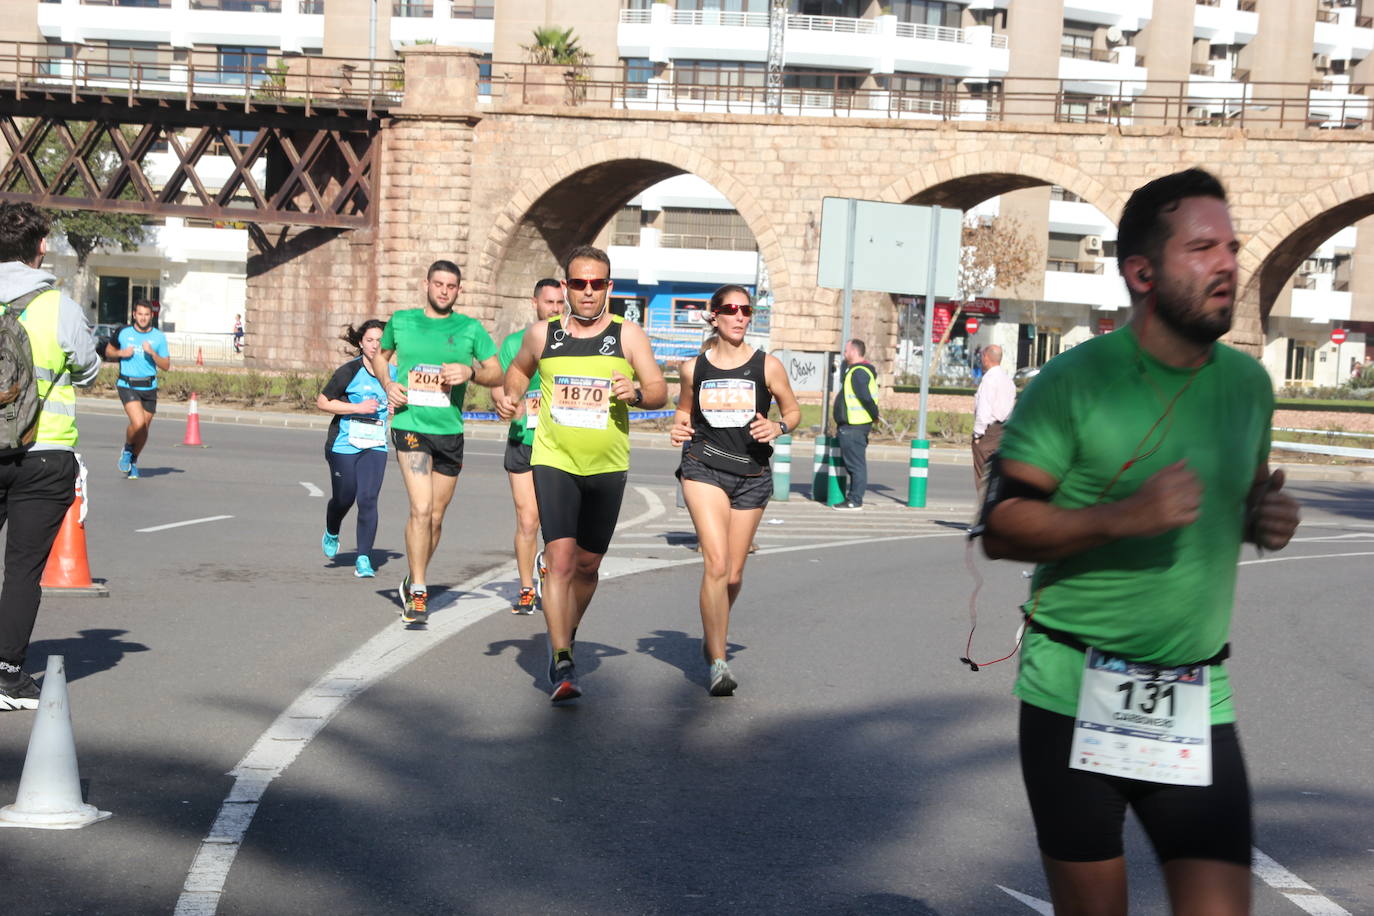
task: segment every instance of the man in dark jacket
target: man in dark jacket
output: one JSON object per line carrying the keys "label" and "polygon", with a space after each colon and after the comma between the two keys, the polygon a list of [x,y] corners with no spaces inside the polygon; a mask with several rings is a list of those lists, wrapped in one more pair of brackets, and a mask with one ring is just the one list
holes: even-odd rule
{"label": "man in dark jacket", "polygon": [[831,507],[840,511],[861,511],[867,482],[866,463],[866,450],[871,430],[879,415],[875,399],[876,387],[876,369],[865,359],[866,347],[864,341],[852,338],[846,345],[840,390],[836,394],[833,411],[837,426],[838,440],[843,462],[848,474],[848,490],[845,501]]}

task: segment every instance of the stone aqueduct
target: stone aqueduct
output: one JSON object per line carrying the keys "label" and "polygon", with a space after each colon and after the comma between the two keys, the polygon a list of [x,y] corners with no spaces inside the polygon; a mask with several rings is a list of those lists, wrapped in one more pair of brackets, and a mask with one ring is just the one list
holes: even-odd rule
{"label": "stone aqueduct", "polygon": [[[335,362],[340,324],[418,304],[423,270],[434,258],[456,258],[464,270],[465,309],[500,334],[528,320],[528,294],[536,278],[554,273],[561,253],[592,238],[631,197],[663,178],[688,171],[710,182],[730,199],[754,233],[774,290],[773,346],[806,349],[833,348],[840,335],[839,293],[815,287],[821,200],[833,196],[966,208],[1000,193],[1045,184],[1061,185],[1115,219],[1133,188],[1160,174],[1195,165],[1206,166],[1226,182],[1242,244],[1240,307],[1232,342],[1258,353],[1265,319],[1284,282],[1322,239],[1374,211],[1374,138],[1366,131],[1145,126],[1131,127],[1043,122],[933,122],[631,111],[549,104],[478,104],[475,56],[463,50],[424,48],[406,54],[407,97],[382,129],[381,190],[375,228],[336,235],[312,229],[272,253],[249,260],[248,318],[254,331],[249,359],[262,366],[315,368]],[[881,344],[895,342],[895,322],[887,296],[856,299],[855,332]]]}

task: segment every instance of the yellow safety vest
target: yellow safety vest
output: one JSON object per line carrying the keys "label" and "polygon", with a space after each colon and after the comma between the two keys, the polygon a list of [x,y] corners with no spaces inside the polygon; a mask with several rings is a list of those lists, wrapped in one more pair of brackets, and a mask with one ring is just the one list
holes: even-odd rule
{"label": "yellow safety vest", "polygon": [[868,366],[859,364],[846,369],[843,382],[844,400],[846,411],[846,424],[853,425],[870,424],[875,421],[855,392],[852,382],[852,378],[856,370],[862,370],[870,373],[870,395],[872,391],[872,385],[876,380],[876,376]]}
{"label": "yellow safety vest", "polygon": [[40,294],[29,303],[19,319],[28,334],[34,365],[34,375],[41,406],[39,414],[35,443],[75,446],[78,439],[76,420],[76,394],[68,367],[68,357],[60,345],[58,335],[61,292],[53,289]]}

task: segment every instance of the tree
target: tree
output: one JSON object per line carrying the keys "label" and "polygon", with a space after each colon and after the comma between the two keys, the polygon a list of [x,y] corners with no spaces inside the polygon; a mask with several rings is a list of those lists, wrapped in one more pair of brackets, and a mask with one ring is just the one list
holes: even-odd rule
{"label": "tree", "polygon": [[123,251],[135,251],[145,239],[146,233],[142,216],[134,214],[81,210],[51,210],[53,232],[64,235],[76,255],[78,271],[84,271],[88,257],[98,249],[116,245]]}
{"label": "tree", "polygon": [[1014,218],[970,219],[966,221],[962,231],[957,286],[958,299],[955,311],[936,346],[932,371],[939,367],[950,335],[967,304],[994,286],[1012,290],[1030,276],[1038,266],[1037,259],[1038,249],[1033,238],[1020,222]]}
{"label": "tree", "polygon": [[592,54],[581,48],[572,28],[564,30],[553,25],[533,29],[534,44],[522,46],[531,63],[564,65],[576,68],[582,68],[588,65],[592,58]]}

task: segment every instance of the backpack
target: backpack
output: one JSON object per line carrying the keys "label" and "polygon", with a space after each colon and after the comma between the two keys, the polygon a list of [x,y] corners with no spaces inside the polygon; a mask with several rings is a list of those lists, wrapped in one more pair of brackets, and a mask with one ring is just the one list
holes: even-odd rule
{"label": "backpack", "polygon": [[34,375],[34,362],[28,333],[19,320],[27,306],[40,295],[52,289],[51,285],[45,285],[6,304],[0,315],[0,457],[21,453],[33,443],[36,437],[41,403]]}

